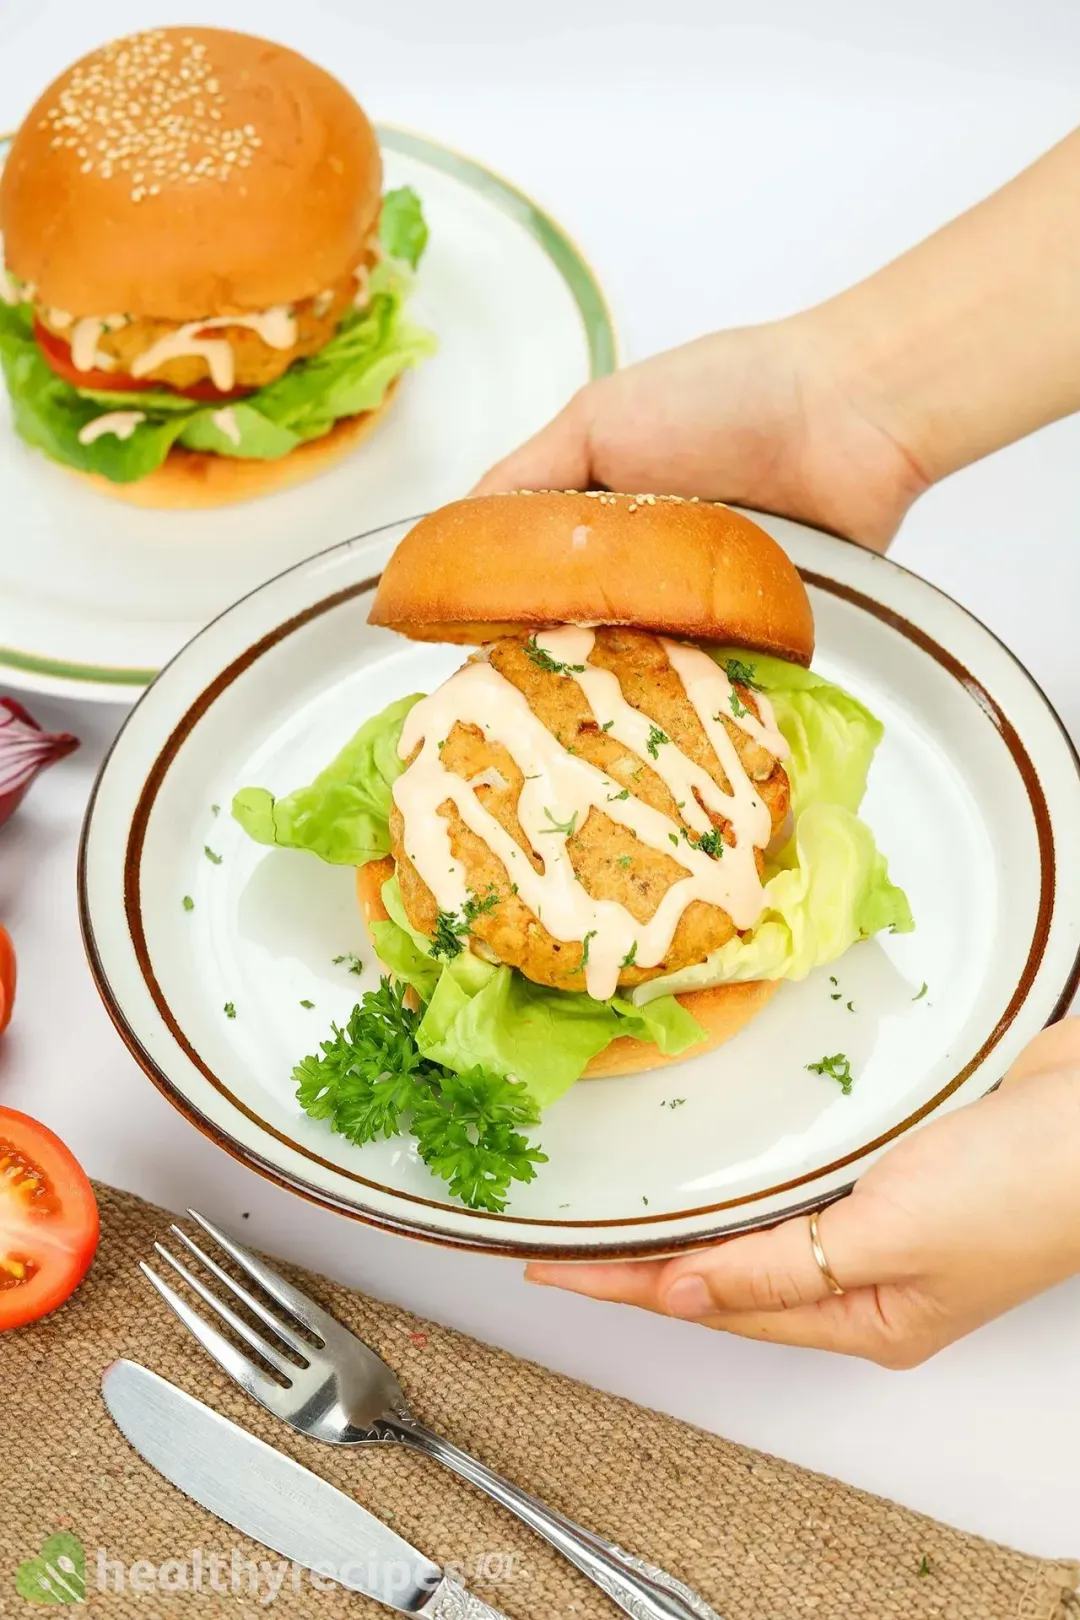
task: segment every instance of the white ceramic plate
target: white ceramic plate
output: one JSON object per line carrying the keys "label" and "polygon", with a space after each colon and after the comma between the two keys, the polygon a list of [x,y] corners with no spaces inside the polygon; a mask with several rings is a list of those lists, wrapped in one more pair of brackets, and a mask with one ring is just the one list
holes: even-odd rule
{"label": "white ceramic plate", "polygon": [[254,586],[311,553],[399,517],[402,509],[423,510],[463,494],[488,466],[543,425],[582,383],[614,368],[615,342],[607,308],[592,273],[564,232],[527,197],[483,167],[425,138],[380,127],[387,187],[411,183],[422,197],[431,235],[409,311],[440,338],[438,355],[406,376],[385,418],[348,461],[311,482],[241,506],[189,513],[144,511],[110,500],[25,445],[11,427],[8,395],[0,382],[0,674],[6,684],[91,699],[131,700],[204,623]]}
{"label": "white ceramic plate", "polygon": [[[815,668],[854,691],[886,722],[863,810],[916,912],[916,932],[859,944],[833,969],[842,999],[834,1002],[829,969],[782,990],[752,1025],[716,1053],[649,1075],[580,1083],[546,1113],[536,1134],[551,1158],[501,1218],[467,1211],[449,1199],[402,1139],[355,1148],[298,1110],[290,1070],[378,975],[355,904],[352,871],[251,844],[226,814],[234,790],[251,783],[282,792],[311,778],[361,722],[399,694],[431,688],[460,663],[460,649],[412,644],[365,623],[375,576],[408,523],[325,552],[260,587],[200,633],[162,674],[130,715],[98,781],[84,832],[80,880],[84,935],[99,989],[121,1034],[148,1073],[183,1113],[236,1157],[315,1201],[401,1232],[490,1251],[570,1256],[667,1253],[837,1197],[901,1131],[989,1090],[1024,1043],[1063,1007],[1076,985],[1080,947],[1079,764],[1046,698],[1000,643],[948,597],[883,558],[787,521],[762,518],[804,571],[818,623]],[[857,1080],[850,1096],[805,1065],[843,1049]],[[330,960],[354,949],[368,964],[360,981]]]}

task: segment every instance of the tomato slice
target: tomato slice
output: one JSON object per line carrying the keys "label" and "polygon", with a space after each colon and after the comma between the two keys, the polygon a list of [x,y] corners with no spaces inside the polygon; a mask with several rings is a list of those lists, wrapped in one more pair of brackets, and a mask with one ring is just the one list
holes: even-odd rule
{"label": "tomato slice", "polygon": [[78,370],[72,362],[70,345],[53,333],[35,318],[34,325],[35,337],[44,359],[53,371],[72,386],[99,391],[126,393],[154,390],[175,393],[195,402],[227,404],[247,397],[253,390],[246,388],[221,391],[208,379],[203,379],[187,388],[176,388],[159,380],[135,377],[126,373],[93,368],[83,371]]}
{"label": "tomato slice", "polygon": [[99,1239],[99,1217],[90,1182],[69,1149],[48,1128],[21,1112],[0,1107],[0,1331],[23,1326],[56,1309],[70,1296],[89,1268]]}
{"label": "tomato slice", "polygon": [[16,984],[16,961],[13,944],[5,928],[0,924],[0,1034],[5,1029],[10,1021],[13,1009]]}

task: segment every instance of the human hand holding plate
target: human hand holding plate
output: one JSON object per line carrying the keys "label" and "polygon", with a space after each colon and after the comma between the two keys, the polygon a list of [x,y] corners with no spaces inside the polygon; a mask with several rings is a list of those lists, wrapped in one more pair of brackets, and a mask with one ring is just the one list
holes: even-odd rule
{"label": "human hand holding plate", "polygon": [[693,1320],[743,1336],[861,1356],[891,1368],[911,1367],[1005,1311],[1076,1273],[1080,1266],[1080,1189],[1075,1172],[1076,1143],[1080,1137],[1080,1018],[1045,1029],[1022,1054],[998,1091],[909,1135],[867,1171],[850,1195],[821,1214],[818,1229],[827,1266],[844,1293],[838,1295],[814,1255],[806,1216],[673,1261],[582,1266],[532,1264],[528,1280]]}

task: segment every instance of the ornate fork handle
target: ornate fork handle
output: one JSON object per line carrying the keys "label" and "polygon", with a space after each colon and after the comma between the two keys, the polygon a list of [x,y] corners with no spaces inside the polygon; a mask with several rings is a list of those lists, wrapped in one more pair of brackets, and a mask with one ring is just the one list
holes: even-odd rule
{"label": "ornate fork handle", "polygon": [[504,1615],[471,1593],[450,1576],[445,1576],[418,1614],[422,1620],[507,1620]]}
{"label": "ornate fork handle", "polygon": [[[719,1616],[698,1594],[660,1569],[637,1558],[583,1528],[414,1420],[386,1419],[381,1426],[396,1439],[436,1459],[485,1492],[537,1532],[592,1581],[633,1620],[720,1620]],[[454,1610],[448,1609],[445,1617],[440,1614],[434,1620],[458,1620]],[[474,1620],[472,1612],[462,1610],[462,1620]],[[483,1610],[477,1610],[475,1620],[483,1620]]]}

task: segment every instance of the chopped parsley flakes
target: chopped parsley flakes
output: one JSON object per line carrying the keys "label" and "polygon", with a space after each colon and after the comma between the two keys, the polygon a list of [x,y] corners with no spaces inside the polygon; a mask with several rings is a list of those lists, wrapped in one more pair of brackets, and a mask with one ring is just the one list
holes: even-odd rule
{"label": "chopped parsley flakes", "polygon": [[733,684],[739,684],[750,689],[759,689],[755,677],[755,666],[736,657],[731,657],[725,661],[725,671],[729,680]]}
{"label": "chopped parsley flakes", "polygon": [[524,647],[525,653],[537,667],[547,673],[567,675],[584,672],[584,665],[573,665],[558,661],[537,644],[535,632],[528,640]]}
{"label": "chopped parsley flakes", "polygon": [[844,1095],[850,1095],[854,1081],[851,1071],[850,1061],[846,1054],[839,1053],[832,1056],[827,1056],[818,1061],[805,1065],[808,1071],[833,1079],[839,1084]]}
{"label": "chopped parsley flakes", "polygon": [[670,739],[660,728],[652,723],[646,742],[646,750],[653,759],[658,759],[658,752],[659,746],[669,743]]}
{"label": "chopped parsley flakes", "polygon": [[558,823],[549,809],[544,806],[544,813],[551,826],[540,830],[541,834],[558,833],[567,838],[572,836],[576,828],[578,812],[574,812],[566,823]]}
{"label": "chopped parsley flakes", "polygon": [[360,974],[363,968],[363,964],[360,958],[353,953],[342,953],[332,959],[333,965],[340,965],[347,964],[349,973]]}

